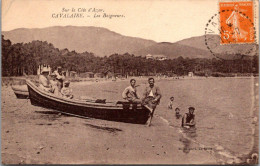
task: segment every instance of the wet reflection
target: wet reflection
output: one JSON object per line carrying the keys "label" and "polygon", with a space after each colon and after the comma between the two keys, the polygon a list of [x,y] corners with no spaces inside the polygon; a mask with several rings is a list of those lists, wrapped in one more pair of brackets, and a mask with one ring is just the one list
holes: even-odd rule
{"label": "wet reflection", "polygon": [[181,128],[182,132],[180,140],[183,144],[184,145],[183,149],[182,149],[184,153],[188,154],[191,151],[189,150],[196,149],[191,147],[192,142],[191,139],[193,139],[197,137],[196,128],[197,127],[192,127],[190,128]]}

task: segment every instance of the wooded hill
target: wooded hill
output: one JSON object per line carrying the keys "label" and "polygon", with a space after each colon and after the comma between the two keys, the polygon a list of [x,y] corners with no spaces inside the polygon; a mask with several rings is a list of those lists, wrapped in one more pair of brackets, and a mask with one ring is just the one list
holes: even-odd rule
{"label": "wooded hill", "polygon": [[46,41],[53,44],[57,48],[61,49],[61,50],[66,48],[71,51],[74,50],[79,53],[90,52],[100,57],[109,56],[113,54],[122,54],[126,53],[133,54],[137,56],[144,56],[148,54],[154,55],[159,54],[165,55],[169,59],[174,59],[181,56],[184,58],[206,58],[210,59],[215,57],[209,51],[205,42],[206,37],[209,45],[213,52],[225,59],[232,59],[233,55],[240,54],[253,56],[256,52],[258,53],[258,44],[238,44],[220,45],[220,40],[219,35],[196,36],[173,43],[167,42],[157,42],[150,40],[134,37],[125,36],[102,27],[82,26],[52,26],[54,27],[26,29],[28,28],[21,28],[10,31],[3,31],[2,34],[14,44],[17,43],[27,43],[38,40],[41,41]]}
{"label": "wooded hill", "polygon": [[194,72],[200,75],[205,75],[205,73],[212,73],[216,72],[227,73],[258,73],[258,56],[244,56],[241,54],[235,54],[239,58],[231,60],[222,60],[214,58],[210,59],[200,58],[186,58],[180,57],[168,60],[160,61],[159,60],[147,59],[144,57],[128,53],[120,54],[112,54],[108,56],[101,57],[97,56],[90,52],[79,53],[75,51],[70,51],[67,49],[61,49],[57,48],[52,44],[45,41],[38,41],[38,40],[26,43],[18,43],[12,44],[11,40],[5,40],[2,34],[2,76],[20,76],[24,73],[31,75],[32,74],[36,74],[38,65],[43,64],[48,64],[53,68],[60,66],[71,71],[75,71],[79,73],[86,72],[103,73],[109,71],[116,73],[121,73],[121,75],[133,75],[137,76],[144,75],[170,74],[185,75],[189,72]]}

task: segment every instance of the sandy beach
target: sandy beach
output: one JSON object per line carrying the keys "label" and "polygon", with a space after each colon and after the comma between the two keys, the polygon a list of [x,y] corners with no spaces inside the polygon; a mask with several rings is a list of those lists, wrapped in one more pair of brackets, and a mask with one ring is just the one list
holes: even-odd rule
{"label": "sandy beach", "polygon": [[[5,164],[216,164],[227,163],[228,159],[216,151],[220,149],[200,141],[200,137],[193,139],[178,128],[180,120],[175,120],[169,119],[170,111],[165,110],[168,96],[166,94],[155,115],[151,127],[147,127],[142,125],[123,123],[94,119],[83,119],[59,114],[51,110],[31,105],[28,99],[16,99],[11,87],[2,87],[2,163]],[[111,81],[89,82],[84,85],[89,86],[88,95],[93,95],[96,90],[100,88],[100,91],[109,93],[113,95],[115,100],[119,95],[115,95],[115,91],[121,91],[120,87],[128,83],[129,80],[123,80],[121,85],[109,91],[107,90],[111,84],[117,84]],[[75,89],[75,93],[79,95],[85,94],[79,89]],[[79,85],[72,83],[72,89]],[[177,89],[175,90],[176,96],[180,96]],[[144,79],[138,80],[145,85]],[[196,134],[201,134],[199,128]],[[191,104],[199,105],[195,101]],[[232,162],[236,159],[231,156]],[[204,112],[198,114],[202,116]],[[176,98],[177,102],[181,99]],[[165,93],[165,90],[161,90]]]}

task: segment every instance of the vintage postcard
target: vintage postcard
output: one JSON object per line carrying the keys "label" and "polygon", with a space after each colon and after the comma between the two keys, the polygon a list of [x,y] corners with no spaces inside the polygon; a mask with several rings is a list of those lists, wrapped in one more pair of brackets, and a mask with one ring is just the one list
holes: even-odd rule
{"label": "vintage postcard", "polygon": [[258,164],[259,150],[259,54],[259,2],[255,0],[187,0],[76,0],[2,0],[2,42],[1,113],[1,152],[2,164],[166,164],[177,165],[181,164],[218,165],[242,164],[247,165]]}

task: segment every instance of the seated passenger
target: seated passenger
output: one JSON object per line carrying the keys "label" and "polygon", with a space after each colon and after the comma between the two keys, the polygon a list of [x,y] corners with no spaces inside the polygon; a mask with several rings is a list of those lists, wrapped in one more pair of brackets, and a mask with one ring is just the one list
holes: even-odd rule
{"label": "seated passenger", "polygon": [[139,97],[137,93],[137,90],[135,85],[136,81],[135,79],[131,79],[130,82],[130,86],[129,86],[123,91],[122,95],[123,99],[128,100],[126,101],[137,103],[141,103],[141,99],[140,101]]}
{"label": "seated passenger", "polygon": [[49,71],[47,68],[43,68],[43,69],[40,76],[39,77],[39,87],[40,89],[45,91],[48,92],[52,92],[52,88],[50,87],[50,83],[48,78],[49,72]]}
{"label": "seated passenger", "polygon": [[60,92],[63,87],[63,83],[65,79],[65,76],[63,72],[62,71],[62,66],[61,68],[60,66],[56,68],[58,69],[53,72],[56,76],[57,83],[59,92]]}
{"label": "seated passenger", "polygon": [[63,89],[62,87],[61,92],[62,96],[67,98],[72,99],[73,97],[72,93],[72,89],[70,88],[69,87],[70,82],[69,81],[65,81],[64,84]]}
{"label": "seated passenger", "polygon": [[54,94],[55,95],[60,95],[60,93],[58,87],[58,83],[56,79],[56,74],[52,73],[51,75],[50,73],[51,80],[50,81],[50,85],[52,89],[52,91]]}

